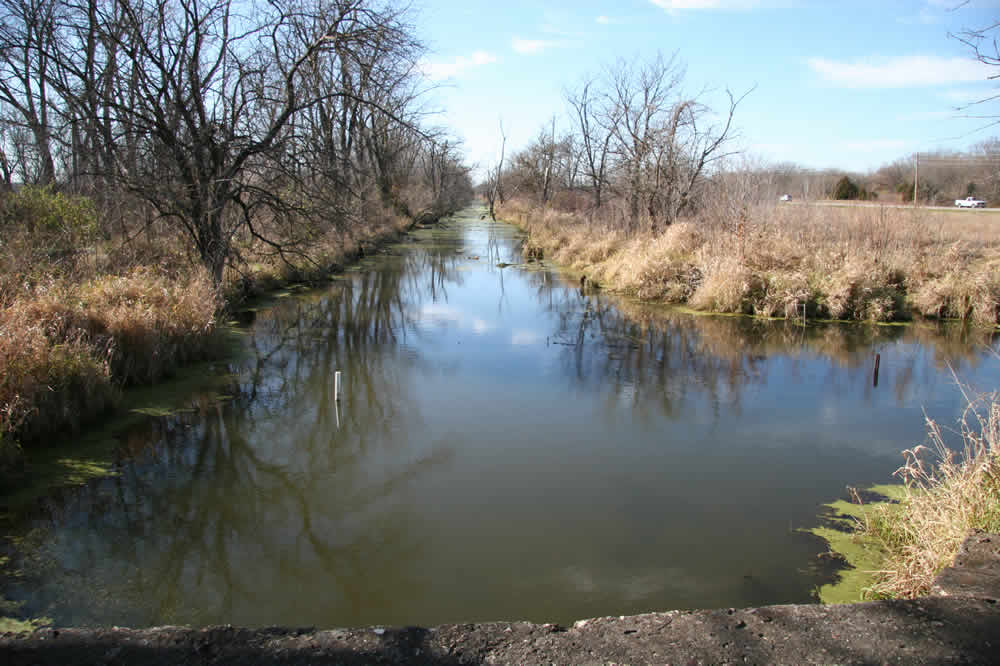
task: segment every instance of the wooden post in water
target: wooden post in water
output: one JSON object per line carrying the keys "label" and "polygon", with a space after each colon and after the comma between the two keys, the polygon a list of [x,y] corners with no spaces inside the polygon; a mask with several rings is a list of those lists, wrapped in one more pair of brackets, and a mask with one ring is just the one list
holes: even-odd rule
{"label": "wooden post in water", "polygon": [[335,401],[338,402],[340,401],[341,387],[341,371],[335,371]]}
{"label": "wooden post in water", "polygon": [[879,371],[880,361],[880,354],[877,353],[875,356],[873,378],[873,386],[876,387],[878,386]]}

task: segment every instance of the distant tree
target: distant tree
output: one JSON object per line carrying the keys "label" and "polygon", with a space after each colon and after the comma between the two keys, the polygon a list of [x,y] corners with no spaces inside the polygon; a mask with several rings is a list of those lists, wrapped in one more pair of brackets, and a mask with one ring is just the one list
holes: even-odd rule
{"label": "distant tree", "polygon": [[913,192],[914,190],[912,182],[902,182],[896,186],[896,191],[900,195],[903,202],[912,202],[913,198]]}
{"label": "distant tree", "polygon": [[832,198],[836,200],[854,200],[859,198],[860,192],[859,187],[846,175],[840,178],[837,182],[832,193]]}
{"label": "distant tree", "polygon": [[489,216],[496,222],[495,209],[497,201],[502,205],[504,201],[503,181],[502,180],[504,165],[504,161],[506,142],[506,138],[501,121],[499,128],[501,139],[501,144],[499,160],[497,164],[488,170],[485,185],[485,192],[489,207]]}

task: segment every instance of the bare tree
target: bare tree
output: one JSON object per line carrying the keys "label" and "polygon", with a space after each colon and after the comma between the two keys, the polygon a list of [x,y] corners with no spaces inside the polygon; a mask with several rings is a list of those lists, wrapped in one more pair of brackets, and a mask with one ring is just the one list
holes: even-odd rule
{"label": "bare tree", "polygon": [[607,71],[607,89],[604,94],[615,121],[610,127],[614,142],[613,149],[625,178],[628,218],[633,228],[639,225],[642,201],[647,190],[648,167],[658,143],[657,134],[661,132],[665,114],[669,109],[671,96],[683,80],[684,70],[674,55],[665,61],[660,53],[651,63],[636,66],[623,60],[619,61]]}
{"label": "bare tree", "polygon": [[[153,206],[160,218],[174,221],[186,233],[215,280],[220,282],[237,234],[244,233],[280,253],[302,252],[302,248],[265,231],[264,222],[285,219],[284,231],[296,229],[290,218],[306,209],[307,199],[287,196],[289,172],[278,168],[294,145],[293,118],[322,102],[337,98],[351,122],[337,154],[359,169],[377,169],[369,161],[375,151],[373,110],[394,117],[393,109],[381,107],[375,91],[390,77],[378,55],[408,41],[395,13],[380,13],[361,0],[276,0],[265,5],[233,3],[229,0],[134,0],[99,4],[101,15],[94,17],[91,3],[76,9],[89,13],[77,25],[99,26],[95,35],[86,35],[85,43],[101,43],[108,54],[107,65],[122,63],[112,86],[93,81],[89,57],[79,62],[65,57],[66,68],[79,82],[73,104],[91,116],[97,109],[107,118],[101,129],[127,132],[130,141],[104,140],[116,179]],[[364,78],[364,85],[351,87],[343,76],[334,86],[317,86],[314,74],[321,62],[323,68],[353,69],[352,83]],[[366,124],[368,136],[358,138]]]}
{"label": "bare tree", "polygon": [[51,57],[56,36],[56,0],[0,0],[0,98],[13,113],[8,116],[8,121],[18,124],[31,134],[37,172],[30,174],[35,182],[46,184],[55,181],[56,171],[52,148],[55,99],[50,85],[52,64]]}
{"label": "bare tree", "polygon": [[604,121],[611,134],[610,152],[616,159],[616,167],[621,176],[621,187],[627,202],[627,218],[632,229],[638,227],[644,216],[651,227],[670,224],[692,206],[694,196],[708,166],[731,154],[726,148],[731,138],[733,116],[739,104],[750,91],[737,98],[727,90],[729,104],[718,125],[706,125],[712,111],[697,98],[685,96],[681,89],[685,71],[675,54],[665,60],[661,54],[648,63],[638,64],[620,61],[608,70],[604,100]]}
{"label": "bare tree", "polygon": [[492,220],[496,221],[495,208],[497,202],[502,204],[504,200],[502,181],[506,142],[506,138],[501,121],[499,128],[501,139],[501,143],[500,154],[498,162],[494,167],[488,170],[485,190],[489,208],[489,214]]}
{"label": "bare tree", "polygon": [[[997,40],[996,34],[1000,28],[1000,21],[995,21],[983,27],[968,29],[958,33],[949,35],[967,46],[971,51],[975,59],[982,63],[991,67],[1000,68],[1000,44]],[[993,126],[1000,123],[1000,119],[997,114],[986,110],[989,104],[1000,99],[1000,94],[990,94],[958,107],[959,111],[968,112],[966,117],[980,119],[985,121],[980,130]],[[1000,79],[1000,69],[997,73],[987,76],[989,80]],[[963,2],[955,9],[967,3]]]}
{"label": "bare tree", "polygon": [[606,183],[610,145],[613,135],[612,128],[618,124],[615,112],[599,109],[599,99],[594,92],[595,80],[589,79],[584,82],[578,92],[567,91],[565,94],[567,102],[570,106],[577,126],[579,141],[582,148],[585,175],[589,181],[593,199],[593,206],[596,211],[601,208],[603,190]]}
{"label": "bare tree", "polygon": [[566,148],[564,140],[558,142],[555,137],[555,120],[553,116],[551,123],[541,127],[537,136],[533,142],[516,154],[509,169],[508,179],[518,184],[518,189],[535,194],[543,207],[550,201],[556,184],[562,180],[560,173],[565,166]]}

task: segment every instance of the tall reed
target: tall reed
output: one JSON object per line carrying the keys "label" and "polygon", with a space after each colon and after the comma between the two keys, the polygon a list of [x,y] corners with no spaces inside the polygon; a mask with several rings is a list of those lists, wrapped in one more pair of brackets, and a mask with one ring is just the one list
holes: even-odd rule
{"label": "tall reed", "polygon": [[[884,562],[867,594],[874,598],[912,598],[929,593],[936,574],[952,563],[962,542],[974,528],[1000,533],[1000,393],[974,395],[963,387],[967,403],[957,430],[952,433],[930,418],[926,419],[929,443],[904,451],[905,464],[896,472],[905,485],[899,504],[877,504],[865,509],[857,526],[860,536],[877,544],[885,554]],[[958,446],[949,446],[949,433],[956,437]]]}

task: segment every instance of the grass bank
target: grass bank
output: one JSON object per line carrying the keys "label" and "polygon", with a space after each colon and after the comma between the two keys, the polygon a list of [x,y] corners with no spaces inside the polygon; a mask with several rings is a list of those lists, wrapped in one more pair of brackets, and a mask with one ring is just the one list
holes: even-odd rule
{"label": "grass bank", "polygon": [[82,426],[120,404],[124,387],[154,383],[172,375],[177,367],[218,356],[227,347],[220,333],[220,316],[238,303],[292,281],[320,281],[388,237],[394,237],[413,223],[406,215],[386,210],[371,211],[365,224],[330,229],[313,243],[308,257],[295,262],[251,238],[234,240],[236,258],[216,286],[176,229],[149,227],[123,230],[113,239],[102,228],[92,201],[43,188],[25,188],[0,198],[0,470],[0,485],[10,485],[22,473],[27,450],[44,446],[54,438],[78,432]]}
{"label": "grass bank", "polygon": [[661,231],[627,231],[599,215],[542,208],[514,198],[499,208],[498,215],[527,231],[526,254],[544,256],[583,274],[601,286],[643,299],[684,305],[696,310],[784,318],[801,317],[803,305],[809,318],[880,322],[901,321],[917,317],[961,319],[992,328],[1000,322],[1000,218],[962,215],[958,212],[868,207],[841,207],[810,205],[763,206],[743,209],[733,216],[706,215],[674,224]]}
{"label": "grass bank", "polygon": [[895,486],[882,486],[872,489],[883,498],[866,504],[858,494],[853,502],[838,502],[831,505],[831,524],[812,531],[829,542],[832,551],[844,558],[851,568],[844,572],[840,582],[820,589],[819,596],[824,602],[835,603],[887,598],[913,598],[929,594],[934,579],[941,570],[952,564],[961,544],[973,529],[1000,533],[1000,394],[975,395],[966,392],[967,404],[957,428],[947,428],[927,418],[928,443],[903,451],[904,463],[896,473],[902,483]]}

